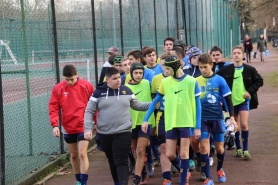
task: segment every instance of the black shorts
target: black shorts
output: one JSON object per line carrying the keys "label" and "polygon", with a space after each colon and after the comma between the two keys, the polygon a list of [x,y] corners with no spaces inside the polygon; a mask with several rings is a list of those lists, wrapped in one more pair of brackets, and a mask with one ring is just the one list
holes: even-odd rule
{"label": "black shorts", "polygon": [[84,132],[77,134],[64,134],[64,138],[65,142],[69,144],[76,143],[82,140],[86,140],[84,137]]}
{"label": "black shorts", "polygon": [[143,137],[149,139],[150,137],[149,133],[144,133],[141,128],[141,125],[137,125],[133,130],[132,128],[132,139],[138,139],[139,137]]}

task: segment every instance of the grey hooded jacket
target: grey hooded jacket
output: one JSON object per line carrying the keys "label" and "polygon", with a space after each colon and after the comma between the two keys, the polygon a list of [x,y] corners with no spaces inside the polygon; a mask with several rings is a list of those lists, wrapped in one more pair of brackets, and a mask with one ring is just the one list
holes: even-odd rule
{"label": "grey hooded jacket", "polygon": [[265,39],[259,39],[257,43],[257,50],[261,52],[265,52],[263,51],[267,50],[267,43]]}
{"label": "grey hooded jacket", "polygon": [[102,83],[97,86],[95,91],[92,95],[88,103],[85,111],[84,122],[84,132],[92,131],[92,119],[95,112],[98,111],[97,120],[97,129],[98,133],[103,134],[114,134],[126,132],[131,132],[132,124],[130,112],[130,107],[138,111],[146,111],[150,105],[150,103],[143,103],[138,100],[129,88],[123,85],[120,86],[119,89],[112,89],[108,87],[106,83]]}

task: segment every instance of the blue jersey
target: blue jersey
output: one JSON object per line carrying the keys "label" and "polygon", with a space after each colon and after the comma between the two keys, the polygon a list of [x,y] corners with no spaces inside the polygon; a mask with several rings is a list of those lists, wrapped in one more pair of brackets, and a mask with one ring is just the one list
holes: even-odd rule
{"label": "blue jersey", "polygon": [[154,76],[153,72],[149,69],[147,68],[145,68],[144,73],[144,77],[142,78],[148,80],[151,84],[152,82],[152,80]]}
{"label": "blue jersey", "polygon": [[189,62],[188,58],[185,56],[183,59],[183,60],[185,63],[184,67],[185,66],[191,66],[191,64]]}
{"label": "blue jersey", "polygon": [[198,82],[199,87],[201,91],[201,96],[200,96],[202,108],[202,120],[219,120],[223,119],[223,114],[222,110],[221,103],[222,98],[231,94],[231,92],[224,78],[216,74],[212,75],[214,76],[208,77],[203,77],[202,75],[196,78]]}
{"label": "blue jersey", "polygon": [[154,75],[154,76],[159,74],[163,72],[162,68],[160,64],[158,64],[153,68],[149,68],[147,65],[146,68],[150,70],[151,70]]}

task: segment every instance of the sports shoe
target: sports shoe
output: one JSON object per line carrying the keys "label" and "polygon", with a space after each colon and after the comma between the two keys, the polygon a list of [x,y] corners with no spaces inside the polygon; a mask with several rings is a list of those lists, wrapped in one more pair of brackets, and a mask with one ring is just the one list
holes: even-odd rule
{"label": "sports shoe", "polygon": [[77,180],[76,185],[80,185],[82,184],[78,181]]}
{"label": "sports shoe", "polygon": [[142,174],[140,185],[146,185],[148,181],[149,177],[146,175],[144,175]]}
{"label": "sports shoe", "polygon": [[212,179],[208,178],[204,181],[204,185],[214,185],[214,183]]}
{"label": "sports shoe", "polygon": [[131,162],[130,161],[128,165],[129,173],[130,174],[132,174],[135,166],[135,163]]}
{"label": "sports shoe", "polygon": [[172,185],[171,181],[166,179],[165,179],[163,183],[163,185]]}
{"label": "sports shoe", "polygon": [[243,158],[246,160],[250,160],[251,159],[251,155],[250,154],[247,150],[243,152]]}
{"label": "sports shoe", "polygon": [[195,164],[194,160],[191,160],[190,158],[189,165],[189,171],[193,171],[195,168]]}
{"label": "sports shoe", "polygon": [[159,166],[160,164],[160,160],[154,159],[153,160],[154,166]]}
{"label": "sports shoe", "polygon": [[224,183],[222,182],[226,182],[226,176],[223,169],[221,168],[218,172],[217,170],[217,174],[219,182]]}
{"label": "sports shoe", "polygon": [[235,157],[239,158],[243,158],[243,156],[242,149],[238,149],[236,152],[236,153]]}
{"label": "sports shoe", "polygon": [[140,180],[139,182],[136,178],[133,178],[133,184],[131,185],[139,185],[140,184]]}
{"label": "sports shoe", "polygon": [[207,179],[205,172],[201,171],[200,174],[200,179],[203,181]]}
{"label": "sports shoe", "polygon": [[212,167],[214,162],[213,157],[209,157],[209,161],[210,167]]}
{"label": "sports shoe", "polygon": [[235,145],[231,146],[228,146],[227,150],[231,150],[235,149]]}
{"label": "sports shoe", "polygon": [[195,169],[199,172],[200,172],[202,167],[201,164],[200,158],[197,158],[196,161]]}
{"label": "sports shoe", "polygon": [[147,174],[150,178],[154,173],[154,163],[149,164],[148,162],[148,166],[147,164],[148,168]]}
{"label": "sports shoe", "polygon": [[172,174],[179,174],[179,172],[173,165],[172,168]]}

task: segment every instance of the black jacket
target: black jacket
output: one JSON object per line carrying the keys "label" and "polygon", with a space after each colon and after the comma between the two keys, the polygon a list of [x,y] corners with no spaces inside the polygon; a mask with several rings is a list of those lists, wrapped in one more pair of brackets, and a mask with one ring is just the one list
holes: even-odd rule
{"label": "black jacket", "polygon": [[[250,105],[250,109],[256,109],[259,103],[258,102],[257,92],[260,87],[263,86],[263,80],[261,76],[258,73],[255,68],[249,65],[243,64],[244,68],[242,73],[244,81],[243,83],[244,83],[245,88],[247,91],[251,96]],[[225,79],[228,85],[232,92],[233,81],[234,79],[234,73],[235,69],[234,65],[229,65],[224,67],[217,73]]]}

